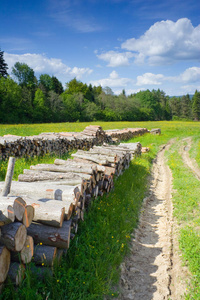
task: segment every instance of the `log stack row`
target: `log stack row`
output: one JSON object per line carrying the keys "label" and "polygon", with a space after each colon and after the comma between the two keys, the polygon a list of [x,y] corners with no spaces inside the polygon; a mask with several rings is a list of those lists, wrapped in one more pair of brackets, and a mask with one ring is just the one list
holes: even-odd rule
{"label": "log stack row", "polygon": [[104,143],[113,143],[112,138],[116,138],[120,140],[126,140],[135,136],[141,135],[148,131],[147,129],[143,128],[129,128],[121,130],[102,131],[104,130],[100,126],[96,125],[90,125],[85,128],[82,132],[71,132],[49,133],[44,133],[34,136],[29,136],[25,137],[12,135],[6,135],[0,138],[0,159],[7,159],[11,156],[16,157],[31,156],[35,156],[44,155],[47,153],[53,153],[59,156],[64,154],[71,150],[76,149],[88,150],[95,145],[101,145]]}
{"label": "log stack row", "polygon": [[112,138],[113,139],[117,139],[117,141],[123,141],[128,140],[134,137],[140,136],[148,132],[150,132],[145,128],[124,128],[126,129],[118,130],[120,129],[105,130],[106,135]]}
{"label": "log stack row", "polygon": [[[24,170],[23,174],[19,175],[18,181],[12,181],[9,197],[1,197],[0,208],[1,212],[0,219],[1,231],[0,244],[0,267],[5,269],[3,277],[0,277],[0,284],[5,280],[7,273],[13,278],[13,272],[16,285],[23,278],[24,264],[32,260],[38,265],[50,267],[54,265],[55,261],[59,261],[63,252],[66,252],[69,247],[70,239],[74,237],[77,231],[79,220],[84,220],[84,214],[93,199],[104,194],[109,192],[113,186],[113,176],[119,176],[129,166],[131,157],[141,153],[141,143],[132,143],[128,144],[95,146],[88,151],[79,150],[73,155],[73,159],[62,160],[57,158],[53,164],[40,164],[31,166],[29,170]],[[0,193],[3,189],[3,183],[0,183]],[[23,238],[16,242],[17,237]],[[12,271],[9,271],[9,264]],[[10,256],[12,262],[10,265]]]}

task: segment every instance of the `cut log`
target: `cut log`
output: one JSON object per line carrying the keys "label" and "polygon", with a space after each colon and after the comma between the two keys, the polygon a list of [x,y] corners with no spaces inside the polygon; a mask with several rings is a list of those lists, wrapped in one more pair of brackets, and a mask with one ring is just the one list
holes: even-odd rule
{"label": "cut log", "polygon": [[34,218],[35,210],[34,212],[34,207],[30,205],[26,205],[23,217],[22,222],[26,227],[29,227],[32,222]]}
{"label": "cut log", "polygon": [[37,279],[41,280],[48,277],[52,277],[53,276],[53,272],[52,269],[51,269],[48,267],[41,266],[43,267],[37,266],[31,266],[31,268],[30,269],[32,274],[36,276]]}
{"label": "cut log", "polygon": [[27,234],[25,226],[19,222],[15,222],[2,226],[1,229],[1,233],[0,242],[6,246],[9,250],[14,251],[21,251],[24,246],[26,239]]}
{"label": "cut log", "polygon": [[66,173],[71,172],[80,173],[93,174],[93,170],[90,166],[84,165],[79,164],[79,166],[75,165],[68,165],[68,164],[63,166],[50,164],[39,164],[35,166],[30,166],[30,169],[35,170],[47,171],[56,172],[61,172]]}
{"label": "cut log", "polygon": [[7,196],[9,194],[11,186],[13,174],[14,172],[15,159],[14,157],[10,157],[8,162],[8,166],[5,180],[4,186],[2,192],[2,196]]}
{"label": "cut log", "polygon": [[[33,201],[35,200],[29,198],[25,198],[27,203],[32,207],[34,208],[34,212],[35,212],[33,219],[33,221],[56,227],[62,227],[65,215],[65,205],[63,201],[52,200],[40,201]],[[68,207],[67,214],[69,209]]]}
{"label": "cut log", "polygon": [[11,251],[11,261],[18,262],[20,262],[24,264],[30,263],[32,259],[34,251],[34,242],[32,237],[31,236],[27,236],[24,246],[20,252],[15,252]]}
{"label": "cut log", "polygon": [[55,262],[57,252],[57,248],[53,246],[39,245],[35,245],[34,255],[33,260],[34,261],[36,265],[41,265],[48,266],[52,267],[54,264],[54,260]]}
{"label": "cut log", "polygon": [[0,202],[0,226],[2,226],[6,224],[8,224],[12,222],[14,222],[15,218],[14,209],[10,204],[9,206],[6,202],[4,203]]}
{"label": "cut log", "polygon": [[11,262],[10,267],[8,273],[8,275],[12,282],[17,286],[21,284],[23,279],[24,279],[25,273],[25,266],[22,264],[15,262]]}
{"label": "cut log", "polygon": [[41,243],[45,245],[54,246],[58,248],[68,248],[69,246],[70,238],[71,224],[71,220],[63,222],[63,226],[60,228],[56,228],[49,226],[41,224],[33,223],[30,226],[27,230],[28,234],[32,236],[34,240],[35,244],[37,244]]}
{"label": "cut log", "polygon": [[0,245],[0,285],[5,281],[9,270],[10,264],[10,251],[4,246]]}
{"label": "cut log", "polygon": [[[20,197],[12,196],[6,197],[0,197],[0,208],[1,210],[1,205],[4,205],[6,203],[8,205],[12,206],[14,210],[14,219],[16,216],[17,220],[22,221],[24,215],[26,204],[24,200]],[[13,212],[12,208],[9,213],[9,217],[13,220],[13,215],[12,210]]]}

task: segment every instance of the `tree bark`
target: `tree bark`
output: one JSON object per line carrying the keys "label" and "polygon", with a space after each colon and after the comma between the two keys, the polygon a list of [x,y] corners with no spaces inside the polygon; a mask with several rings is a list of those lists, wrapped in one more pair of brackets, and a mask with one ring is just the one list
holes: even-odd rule
{"label": "tree bark", "polygon": [[37,244],[42,243],[42,244],[56,247],[61,248],[69,248],[70,238],[71,224],[71,220],[63,222],[63,226],[60,228],[56,228],[49,226],[41,224],[33,223],[30,226],[27,230],[28,234],[32,236],[34,240],[35,244]]}
{"label": "tree bark", "polygon": [[17,286],[21,284],[23,279],[24,279],[25,273],[25,266],[22,264],[15,262],[11,262],[10,267],[8,273],[8,275],[13,283]]}
{"label": "tree bark", "polygon": [[6,202],[4,203],[0,202],[0,226],[2,226],[8,224],[12,222],[14,222],[15,218],[14,209],[10,204],[9,206]]}
{"label": "tree bark", "polygon": [[33,260],[36,264],[37,265],[41,265],[48,266],[52,267],[54,264],[54,260],[55,262],[57,252],[57,248],[53,246],[39,245],[35,245],[34,256]]}
{"label": "tree bark", "polygon": [[20,252],[15,252],[11,251],[11,260],[15,262],[20,262],[24,264],[30,263],[32,259],[34,251],[34,242],[32,237],[28,235],[25,242],[24,246]]}
{"label": "tree bark", "polygon": [[21,251],[24,246],[26,239],[27,234],[26,227],[22,224],[18,222],[14,222],[3,226],[1,228],[1,233],[0,242],[6,246],[9,250],[14,251]]}

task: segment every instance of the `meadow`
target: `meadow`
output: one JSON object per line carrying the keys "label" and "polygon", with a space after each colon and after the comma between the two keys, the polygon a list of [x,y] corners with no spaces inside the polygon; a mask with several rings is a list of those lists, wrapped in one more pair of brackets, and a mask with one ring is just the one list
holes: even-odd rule
{"label": "meadow", "polygon": [[[118,296],[117,284],[119,278],[120,270],[119,266],[130,250],[130,240],[134,235],[133,230],[137,225],[142,201],[148,192],[148,177],[150,173],[152,162],[159,150],[160,146],[166,143],[172,138],[176,138],[174,144],[166,154],[173,177],[173,194],[174,216],[179,226],[179,242],[184,264],[188,266],[191,274],[188,286],[188,292],[184,299],[200,299],[200,220],[200,202],[199,198],[200,188],[200,183],[190,171],[185,166],[179,153],[180,141],[185,137],[192,136],[193,146],[190,155],[195,158],[200,167],[200,126],[198,122],[161,121],[157,122],[99,122],[91,123],[101,125],[104,130],[130,127],[161,128],[161,136],[146,134],[128,141],[129,142],[141,142],[142,146],[149,147],[150,151],[133,160],[128,170],[115,181],[115,187],[109,194],[95,200],[85,217],[85,221],[80,224],[78,232],[60,266],[55,266],[54,277],[47,276],[42,280],[38,280],[27,268],[25,279],[20,287],[16,289],[8,280],[0,299],[67,299],[72,300],[83,299],[88,300],[96,299],[103,300],[106,295],[109,300]],[[0,134],[33,135],[41,132],[82,131],[89,123],[61,123],[59,124],[22,125],[1,125]],[[41,162],[51,162],[55,157],[50,155],[42,158],[17,159],[16,163],[15,178],[26,168],[31,164]],[[0,162],[1,175],[5,173],[7,162]]]}

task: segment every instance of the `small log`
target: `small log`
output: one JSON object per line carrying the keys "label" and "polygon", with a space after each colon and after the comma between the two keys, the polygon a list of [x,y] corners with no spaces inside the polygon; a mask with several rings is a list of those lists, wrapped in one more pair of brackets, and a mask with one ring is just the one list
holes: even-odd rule
{"label": "small log", "polygon": [[29,227],[32,222],[34,218],[35,211],[34,207],[30,205],[26,205],[23,217],[22,222],[26,227],[27,228]]}
{"label": "small log", "polygon": [[8,162],[8,166],[5,180],[4,186],[2,192],[2,196],[7,196],[10,192],[10,191],[12,180],[13,175],[14,171],[15,159],[14,157],[10,157]]}
{"label": "small log", "polygon": [[63,222],[63,226],[60,228],[56,228],[49,226],[41,224],[33,223],[27,229],[28,235],[30,235],[33,237],[35,244],[37,244],[41,243],[45,245],[54,246],[58,248],[69,248],[70,238],[71,224],[71,220]]}
{"label": "small log", "polygon": [[15,218],[14,209],[11,205],[9,205],[5,202],[6,203],[1,203],[0,201],[0,226],[2,226],[8,224],[12,222],[14,222]]}
{"label": "small log", "polygon": [[1,228],[1,232],[0,243],[4,244],[9,250],[14,251],[21,251],[24,246],[26,239],[27,234],[25,226],[19,222],[15,222],[2,226]]}
{"label": "small log", "polygon": [[15,216],[18,221],[22,221],[23,219],[24,214],[26,205],[26,202],[20,197],[12,196],[6,197],[0,197],[0,208],[1,210],[1,205],[4,205],[6,203],[8,205],[12,206],[14,210],[14,217],[12,211],[11,207],[10,209],[11,209],[9,213],[10,213],[9,217],[10,217],[12,221]]}
{"label": "small log", "polygon": [[10,251],[4,246],[0,245],[0,285],[5,281],[9,270],[10,264]]}
{"label": "small log", "polygon": [[8,275],[12,282],[17,286],[21,284],[23,279],[24,279],[25,273],[25,266],[22,264],[15,262],[11,262],[10,267],[8,273]]}
{"label": "small log", "polygon": [[71,172],[80,173],[93,174],[93,170],[90,166],[84,165],[79,164],[79,166],[75,165],[68,165],[68,164],[63,166],[50,164],[39,164],[35,166],[30,166],[30,169],[35,170],[47,171],[56,172],[60,172],[67,173]]}
{"label": "small log", "polygon": [[35,245],[34,251],[34,255],[33,260],[36,264],[37,265],[41,265],[48,266],[52,267],[54,264],[54,260],[55,262],[57,252],[57,248],[53,246],[39,245]]}
{"label": "small log", "polygon": [[30,263],[32,259],[34,251],[34,242],[32,237],[28,235],[25,242],[24,246],[20,252],[15,252],[11,251],[11,260],[15,262],[20,262],[24,264]]}

